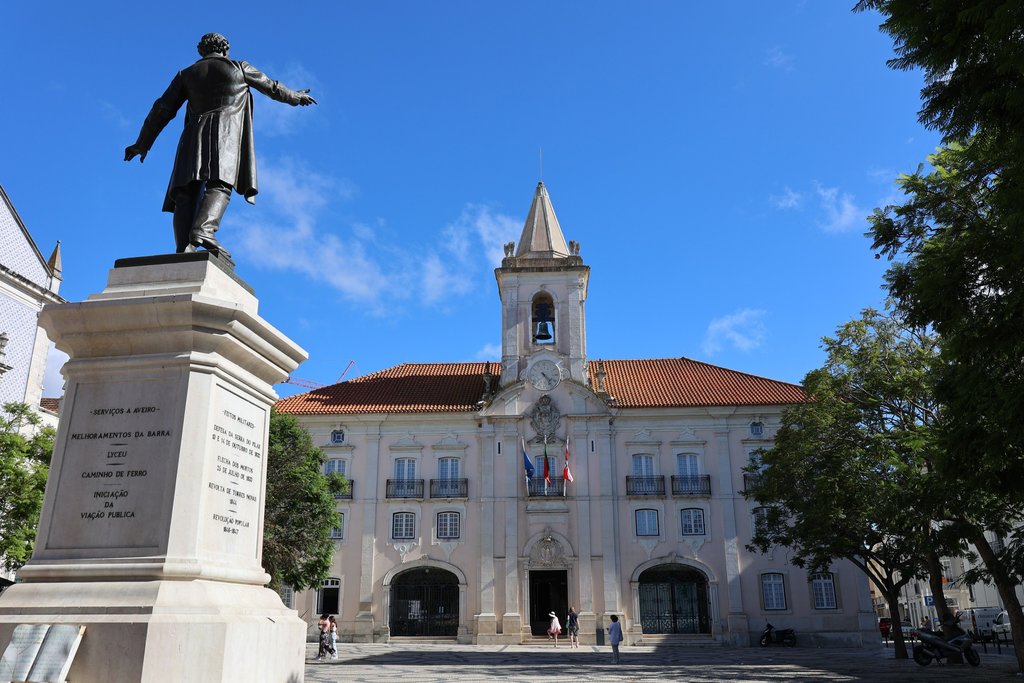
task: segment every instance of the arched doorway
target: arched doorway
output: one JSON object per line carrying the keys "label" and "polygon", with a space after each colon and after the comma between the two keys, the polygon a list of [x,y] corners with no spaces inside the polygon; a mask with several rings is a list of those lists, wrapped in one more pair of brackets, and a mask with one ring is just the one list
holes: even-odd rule
{"label": "arched doorway", "polygon": [[395,577],[391,585],[390,632],[392,636],[457,636],[459,621],[459,589],[458,578],[451,572],[439,568],[422,567],[403,572]]}
{"label": "arched doorway", "polygon": [[686,634],[711,633],[711,624],[709,616],[708,576],[695,568],[678,565],[661,565],[645,570],[638,579],[640,620],[644,634]]}

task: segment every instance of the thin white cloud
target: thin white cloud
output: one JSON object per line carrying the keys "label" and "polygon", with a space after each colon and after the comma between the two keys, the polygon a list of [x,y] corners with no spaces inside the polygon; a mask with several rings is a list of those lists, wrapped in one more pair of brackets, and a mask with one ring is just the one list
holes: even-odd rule
{"label": "thin white cloud", "polygon": [[782,210],[799,208],[803,199],[803,195],[786,186],[781,195],[770,195],[769,200],[775,208]]}
{"label": "thin white cloud", "polygon": [[47,360],[44,372],[43,387],[43,397],[59,397],[63,395],[64,391],[64,379],[60,371],[64,364],[68,361],[69,357],[66,353],[57,349],[51,341],[47,357]]}
{"label": "thin white cloud", "polygon": [[750,351],[758,347],[763,343],[767,333],[763,320],[766,313],[763,309],[740,309],[734,313],[712,320],[706,331],[703,346],[704,353],[709,356],[713,356],[727,346],[746,352]]}
{"label": "thin white cloud", "polygon": [[[275,101],[259,93],[254,93],[254,106],[253,123],[258,135],[285,136],[291,135],[307,124],[316,104],[305,107],[293,106]],[[295,90],[310,89],[310,94],[319,101],[322,97],[319,80],[302,66],[293,64],[278,72],[270,71],[268,76]]]}
{"label": "thin white cloud", "polygon": [[795,59],[794,56],[785,52],[779,46],[775,46],[770,48],[766,51],[764,63],[773,68],[784,71],[793,71],[795,67],[794,64]]}
{"label": "thin white cloud", "polygon": [[865,219],[869,212],[855,204],[853,194],[842,192],[836,187],[825,187],[815,182],[815,191],[819,199],[821,209],[824,215],[824,220],[818,222],[819,228],[828,233],[843,233],[865,226]]}
{"label": "thin white cloud", "polygon": [[394,314],[398,303],[409,302],[436,307],[453,296],[462,296],[477,290],[476,284],[503,257],[502,244],[515,237],[522,221],[493,211],[488,207],[468,203],[455,221],[439,230],[428,245],[411,245],[388,240],[386,223],[356,223],[345,228],[325,225],[330,207],[353,198],[357,190],[351,182],[314,172],[298,162],[267,160],[262,165],[258,200],[261,210],[257,219],[246,217],[244,207],[229,215],[224,227],[235,234],[225,237],[225,244],[243,259],[263,268],[293,272],[329,286],[347,298],[359,301],[370,314]]}
{"label": "thin white cloud", "polygon": [[500,360],[502,352],[502,348],[500,344],[487,343],[474,354],[474,360],[481,361],[495,361]]}

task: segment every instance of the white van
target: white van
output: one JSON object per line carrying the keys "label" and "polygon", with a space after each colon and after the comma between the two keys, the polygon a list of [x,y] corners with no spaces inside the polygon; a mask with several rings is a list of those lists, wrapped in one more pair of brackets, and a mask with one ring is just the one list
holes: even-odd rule
{"label": "white van", "polygon": [[993,622],[1003,609],[999,607],[973,607],[962,610],[959,614],[960,618],[960,626],[970,634],[975,641],[990,640],[993,636]]}

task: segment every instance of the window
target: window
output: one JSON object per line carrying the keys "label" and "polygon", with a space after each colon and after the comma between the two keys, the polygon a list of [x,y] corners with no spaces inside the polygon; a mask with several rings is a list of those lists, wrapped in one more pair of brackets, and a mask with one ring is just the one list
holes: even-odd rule
{"label": "window", "polygon": [[339,522],[337,526],[332,528],[330,534],[330,538],[334,540],[342,540],[344,537],[344,525],[345,517],[344,513],[338,513]]}
{"label": "window", "polygon": [[784,576],[780,573],[767,573],[761,575],[761,583],[763,604],[765,610],[786,610],[786,601],[784,583]]}
{"label": "window", "polygon": [[343,444],[345,439],[345,433],[341,430],[335,430],[331,432],[330,439],[330,444]]}
{"label": "window", "polygon": [[334,473],[347,477],[347,460],[333,458],[325,461],[323,469],[325,475],[336,474]]}
{"label": "window", "polygon": [[394,494],[398,497],[413,497],[417,495],[416,476],[416,461],[412,458],[399,458],[395,460],[395,480],[393,484]]}
{"label": "window", "polygon": [[754,532],[756,533],[767,528],[769,511],[769,508],[765,507],[759,507],[752,510]]}
{"label": "window", "polygon": [[700,472],[698,456],[694,454],[677,454],[677,474],[681,476],[699,476]]}
{"label": "window", "polygon": [[438,472],[437,495],[443,497],[456,497],[460,495],[460,459],[453,457],[443,457],[438,460]]}
{"label": "window", "polygon": [[283,584],[278,588],[278,593],[281,598],[284,605],[290,609],[294,609],[294,589],[290,586]]}
{"label": "window", "polygon": [[456,512],[439,512],[437,518],[437,535],[438,539],[458,539],[460,536],[460,513]]}
{"label": "window", "polygon": [[319,614],[336,614],[340,611],[339,608],[340,580],[336,578],[330,578],[322,580],[320,590],[318,591],[317,610]]}
{"label": "window", "polygon": [[414,513],[408,512],[398,512],[393,514],[393,525],[392,538],[399,540],[411,539],[415,538],[415,517]]}
{"label": "window", "polygon": [[750,432],[753,437],[759,437],[763,436],[764,432],[764,424],[759,421],[755,421],[750,424]]}
{"label": "window", "polygon": [[639,509],[635,511],[636,531],[636,536],[659,536],[658,511],[651,509]]}
{"label": "window", "polygon": [[681,521],[682,535],[705,535],[704,510],[699,508],[686,508],[681,510]]}
{"label": "window", "polygon": [[654,466],[654,456],[646,454],[633,455],[632,462],[632,474],[635,476],[649,477],[655,475]]}
{"label": "window", "polygon": [[834,581],[833,575],[829,573],[812,574],[812,589],[814,605],[814,609],[837,609]]}

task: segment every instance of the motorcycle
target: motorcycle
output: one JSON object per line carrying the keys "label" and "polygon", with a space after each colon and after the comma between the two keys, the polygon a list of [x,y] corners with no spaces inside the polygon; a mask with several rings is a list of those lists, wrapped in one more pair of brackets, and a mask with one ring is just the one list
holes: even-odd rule
{"label": "motorcycle", "polygon": [[919,642],[913,646],[913,660],[921,666],[926,666],[934,659],[939,662],[950,655],[959,652],[967,663],[975,667],[980,664],[980,656],[973,647],[973,638],[959,626],[959,615],[943,624],[949,628],[950,634],[948,640],[941,631],[933,631],[929,629],[921,629],[917,631]]}
{"label": "motorcycle", "polygon": [[776,629],[768,622],[759,640],[761,647],[766,647],[771,644],[782,645],[789,647],[793,647],[797,644],[794,629]]}

